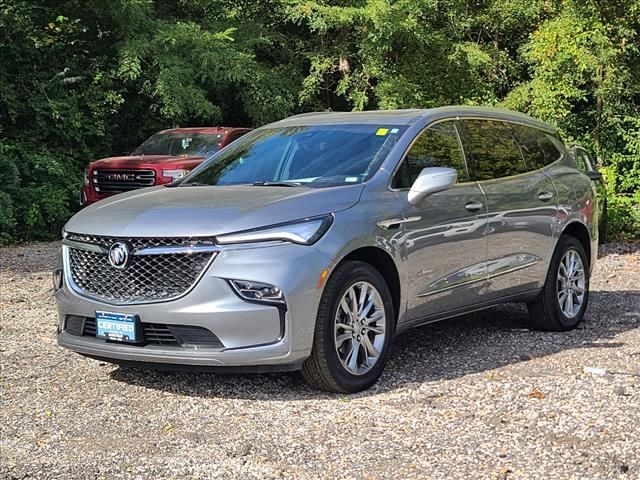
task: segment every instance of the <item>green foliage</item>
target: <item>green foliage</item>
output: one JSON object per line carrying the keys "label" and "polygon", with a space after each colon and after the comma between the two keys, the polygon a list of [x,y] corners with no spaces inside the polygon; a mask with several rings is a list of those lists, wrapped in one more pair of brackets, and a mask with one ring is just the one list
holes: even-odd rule
{"label": "green foliage", "polygon": [[428,107],[450,104],[481,104],[500,105],[523,111],[557,125],[567,141],[578,142],[595,152],[608,180],[611,231],[616,237],[637,236],[640,172],[640,0],[268,0],[257,2],[245,0],[117,0],[109,3],[101,0],[0,0],[0,241],[52,238],[75,209],[83,168],[90,160],[129,150],[156,130],[173,126],[220,124],[257,126],[301,111]]}
{"label": "green foliage", "polygon": [[638,193],[640,189],[640,50],[640,2],[615,0],[607,2],[568,0],[563,3],[558,15],[544,21],[520,48],[519,53],[529,67],[529,78],[521,82],[507,96],[503,104],[509,107],[524,111],[558,126],[567,140],[577,141],[595,152],[607,178],[609,217],[609,228],[612,238],[638,236]]}

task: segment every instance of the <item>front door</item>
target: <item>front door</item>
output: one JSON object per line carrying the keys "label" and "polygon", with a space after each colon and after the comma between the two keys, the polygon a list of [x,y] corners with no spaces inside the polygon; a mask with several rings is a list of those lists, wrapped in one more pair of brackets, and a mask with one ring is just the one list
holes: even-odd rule
{"label": "front door", "polygon": [[476,183],[470,181],[454,120],[434,124],[422,132],[413,144],[395,176],[392,185],[398,189],[407,190],[424,167],[449,167],[458,170],[458,183],[448,190],[427,196],[415,206],[405,200],[404,247],[405,280],[407,284],[407,321],[445,312],[479,302],[485,285],[486,269],[486,206],[482,192]]}

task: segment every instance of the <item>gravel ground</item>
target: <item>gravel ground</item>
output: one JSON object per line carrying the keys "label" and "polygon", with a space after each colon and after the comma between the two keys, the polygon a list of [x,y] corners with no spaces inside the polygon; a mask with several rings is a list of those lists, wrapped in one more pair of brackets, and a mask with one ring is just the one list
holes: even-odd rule
{"label": "gravel ground", "polygon": [[[327,394],[309,390],[298,373],[246,376],[232,375],[168,373],[123,369],[81,357],[55,345],[56,314],[50,288],[56,244],[34,244],[1,249],[0,343],[2,370],[0,478],[421,478],[553,479],[568,478],[640,478],[640,244],[614,244],[603,247],[592,283],[592,299],[582,328],[562,334],[527,331],[525,310],[520,306],[506,306],[409,331],[398,338],[382,379],[372,390],[351,396]],[[584,366],[608,370],[606,376],[584,370]]]}

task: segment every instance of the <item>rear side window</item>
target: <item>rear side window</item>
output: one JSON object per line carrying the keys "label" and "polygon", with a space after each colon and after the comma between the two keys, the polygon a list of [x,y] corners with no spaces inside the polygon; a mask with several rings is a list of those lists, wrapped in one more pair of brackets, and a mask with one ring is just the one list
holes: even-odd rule
{"label": "rear side window", "polygon": [[520,145],[528,170],[533,170],[541,168],[558,160],[562,155],[553,142],[548,134],[536,128],[517,124],[513,124],[513,128]]}
{"label": "rear side window", "polygon": [[440,123],[428,128],[421,133],[411,147],[399,168],[392,183],[392,188],[410,188],[422,170],[429,167],[445,167],[457,169],[458,175],[458,182],[468,181],[468,177],[464,157],[453,120]]}
{"label": "rear side window", "polygon": [[466,135],[464,141],[472,180],[482,181],[517,175],[527,171],[520,149],[514,135],[511,125],[505,122],[490,120],[463,120]]}

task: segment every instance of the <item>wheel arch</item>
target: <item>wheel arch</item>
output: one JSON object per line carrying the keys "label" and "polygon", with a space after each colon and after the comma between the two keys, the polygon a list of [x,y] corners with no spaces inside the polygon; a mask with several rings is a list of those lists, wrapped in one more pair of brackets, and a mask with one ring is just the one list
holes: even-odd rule
{"label": "wheel arch", "polygon": [[561,236],[566,235],[571,236],[577,239],[580,243],[584,249],[589,263],[589,268],[591,267],[592,261],[592,257],[591,236],[588,229],[586,225],[578,221],[574,221],[566,225],[562,231]]}
{"label": "wheel arch", "polygon": [[370,246],[364,246],[356,249],[346,254],[336,265],[336,267],[346,261],[361,261],[370,265],[378,270],[385,280],[391,293],[396,323],[400,315],[401,293],[401,283],[398,269],[391,255],[386,251],[378,247]]}

